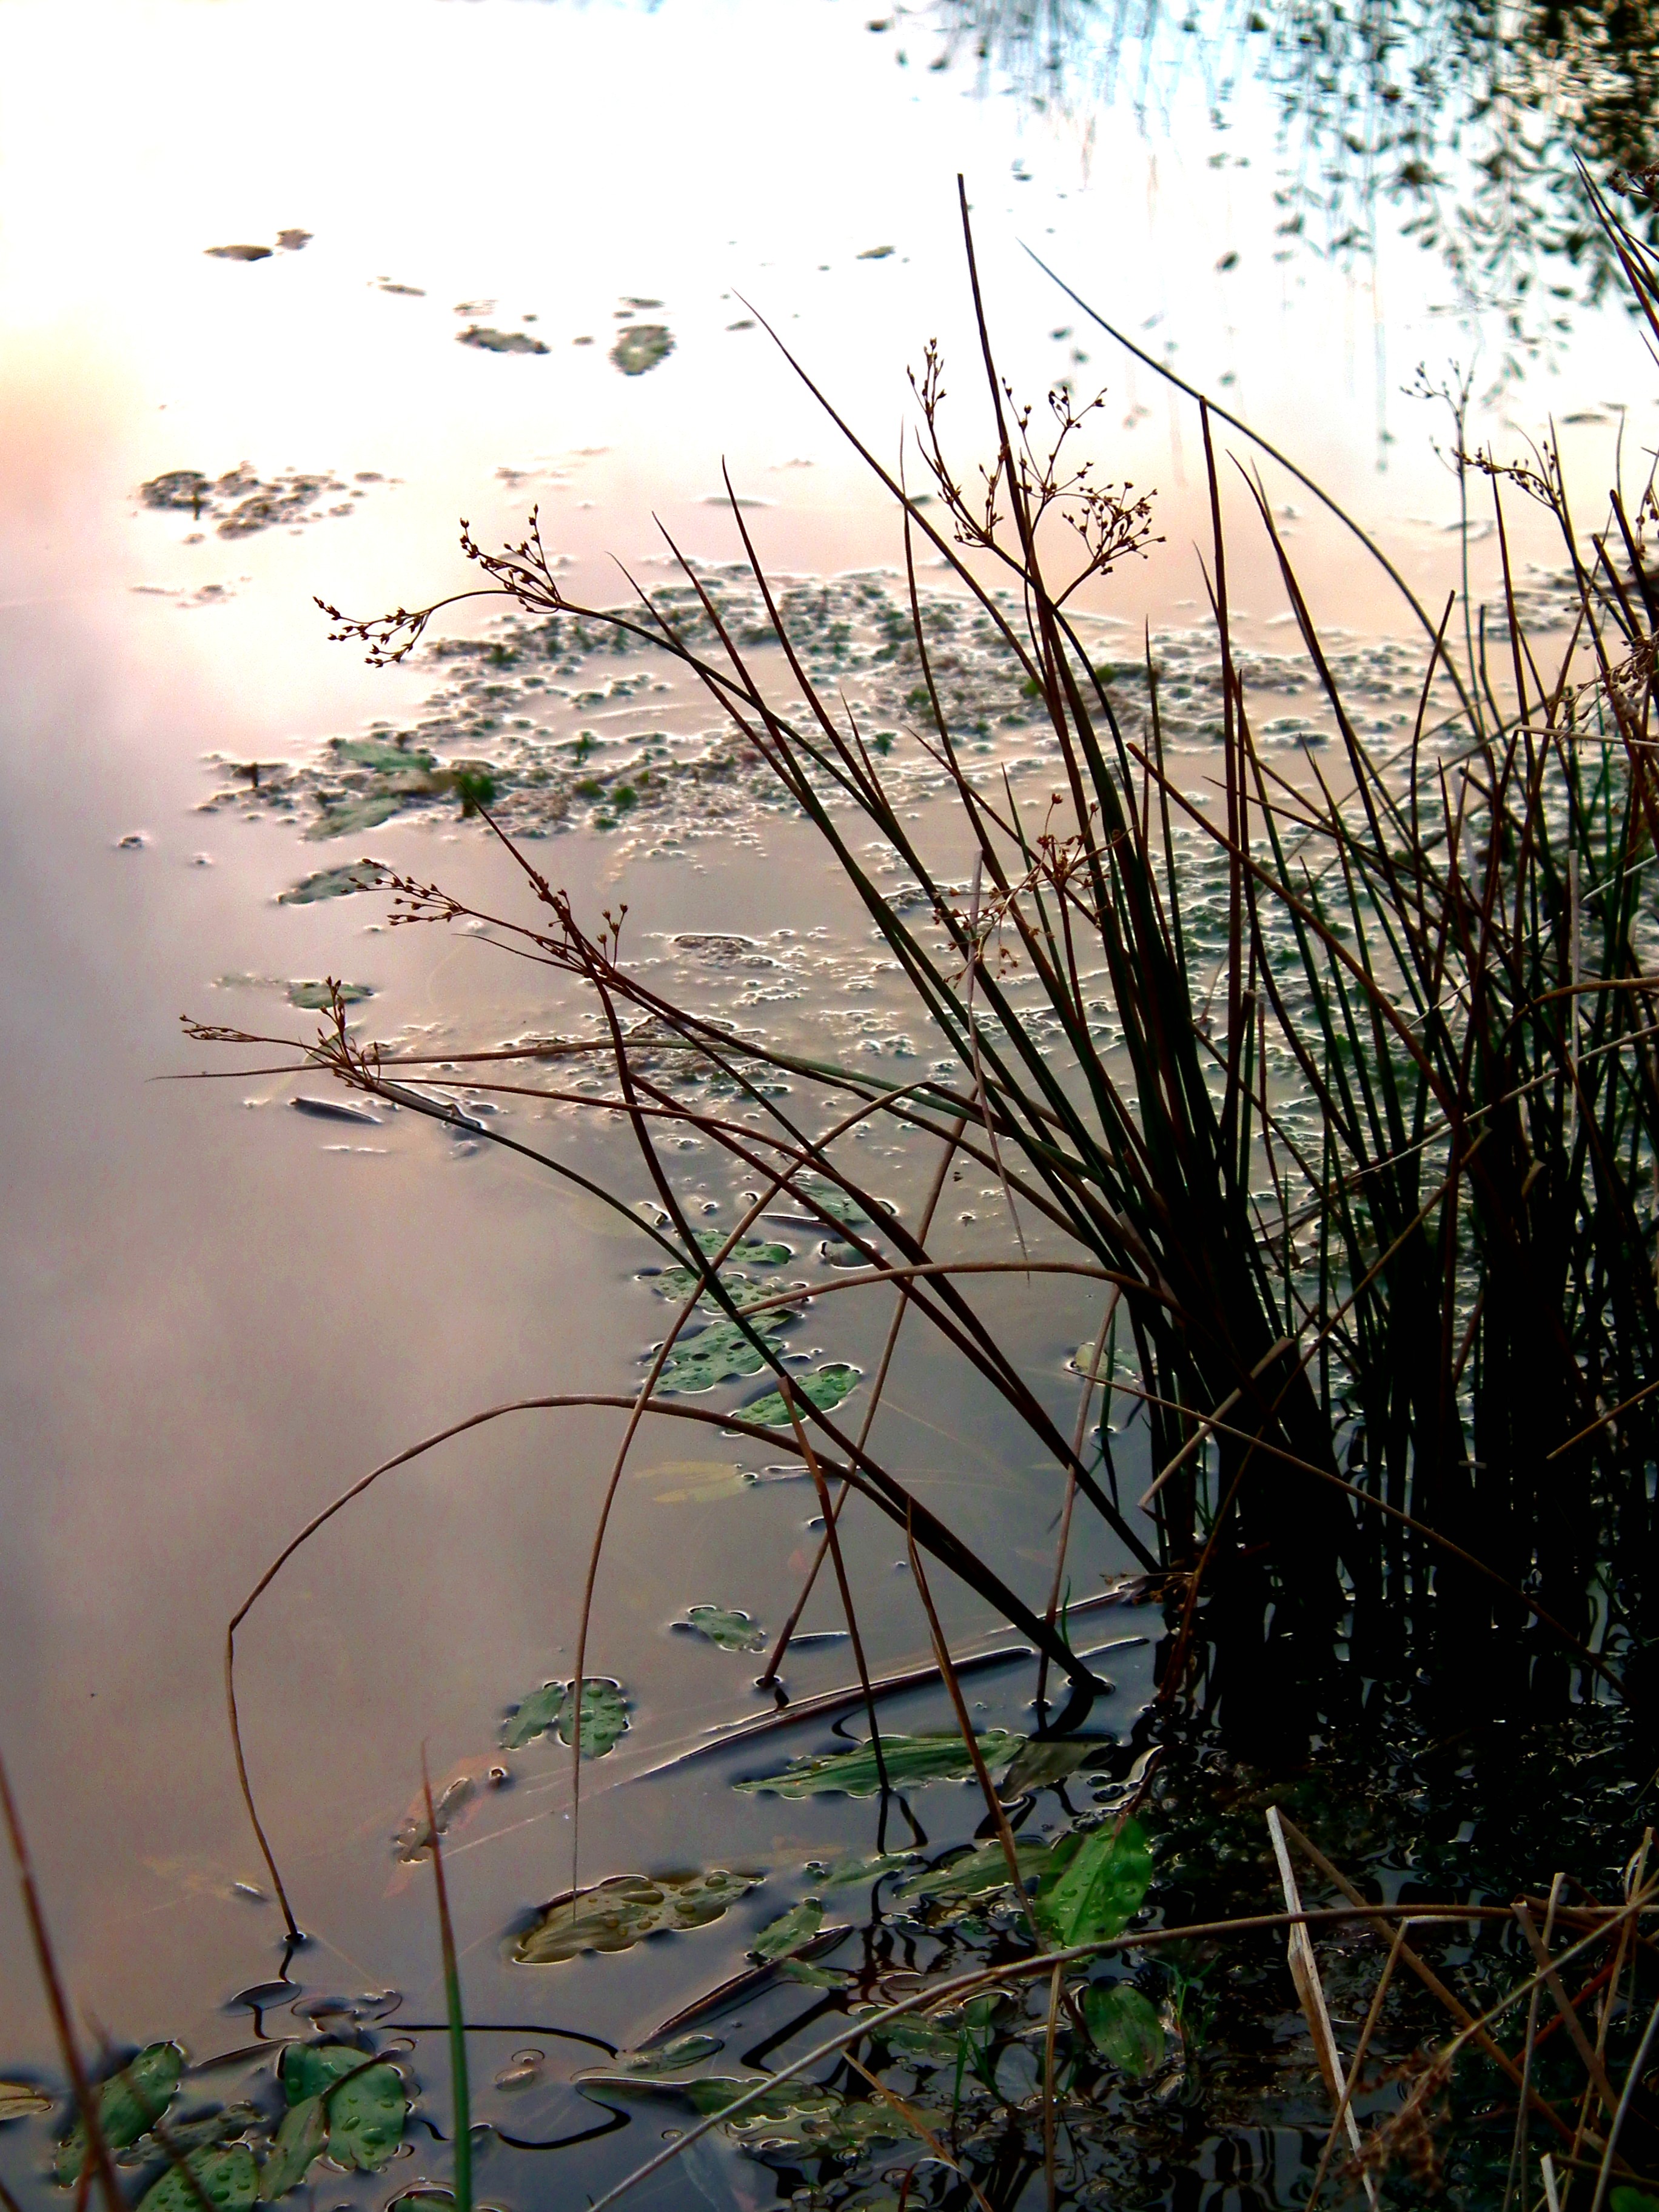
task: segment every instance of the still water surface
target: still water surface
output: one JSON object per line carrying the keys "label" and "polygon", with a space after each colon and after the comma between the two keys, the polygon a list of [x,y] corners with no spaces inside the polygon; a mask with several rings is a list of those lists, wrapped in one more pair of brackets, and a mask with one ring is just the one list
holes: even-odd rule
{"label": "still water surface", "polygon": [[[228,763],[313,763],[328,738],[437,720],[487,742],[465,663],[374,671],[329,644],[312,594],[366,612],[459,586],[459,514],[487,544],[538,503],[573,597],[667,580],[659,522],[695,559],[738,550],[720,502],[723,463],[764,557],[803,578],[889,568],[898,556],[884,500],[757,324],[763,314],[886,460],[907,416],[906,364],[936,335],[955,363],[964,460],[982,432],[969,359],[953,178],[964,173],[1009,375],[1106,387],[1103,466],[1157,492],[1165,545],[1097,597],[1101,638],[1180,637],[1200,620],[1196,426],[1020,250],[1034,248],[1138,340],[1286,447],[1350,501],[1428,599],[1456,580],[1433,411],[1401,396],[1414,364],[1478,363],[1489,435],[1553,415],[1596,486],[1616,436],[1651,441],[1645,364],[1615,307],[1589,310],[1498,391],[1504,318],[1462,319],[1445,258],[1393,234],[1383,206],[1374,259],[1322,257],[1277,234],[1280,106],[1246,72],[1222,106],[1188,46],[1165,79],[1083,71],[1064,98],[1026,48],[981,64],[962,17],[895,17],[846,0],[668,0],[655,9],[537,0],[12,2],[0,15],[0,931],[7,1028],[0,1736],[31,1828],[66,1976],[119,2040],[179,2035],[199,2055],[246,2039],[224,1999],[275,1971],[280,1925],[235,1792],[219,1668],[225,1620],[287,1537],[364,1468],[479,1406],[550,1391],[628,1391],[661,1328],[647,1252],[599,1206],[428,1124],[332,1122],[294,1109],[316,1080],[169,1081],[222,1062],[180,1043],[179,1014],[304,1036],[287,987],[332,974],[374,992],[361,1018],[429,1051],[557,1030],[572,1018],[556,981],[452,936],[388,932],[374,896],[279,903],[298,882],[361,851],[499,908],[519,896],[497,848],[435,810],[307,838],[313,796],[228,800]],[[313,1944],[301,1957],[311,1994],[399,1990],[408,2018],[441,2014],[425,1877],[395,1861],[422,1747],[440,1779],[483,1771],[505,1705],[570,1669],[580,1583],[616,1417],[536,1415],[480,1431],[388,1480],[308,1548],[264,1601],[243,1639],[249,1753],[287,1879]],[[475,2017],[580,2027],[622,2042],[739,1960],[805,1857],[870,1844],[867,1808],[733,1796],[736,1753],[665,1783],[628,1784],[707,1726],[753,1711],[752,1662],[670,1631],[694,1603],[744,1607],[775,1626],[811,1540],[810,1487],[721,1473],[762,1455],[654,1437],[635,1455],[600,1583],[589,1670],[617,1674],[635,1700],[583,1822],[590,1873],[710,1860],[773,1871],[719,1929],[536,1979],[503,1965],[501,1936],[568,1878],[563,1760],[544,1743],[457,1828],[452,1860],[469,2002]],[[864,1048],[896,1063],[925,1042],[838,879],[798,826],[686,769],[707,752],[708,708],[595,661],[526,720],[595,760],[660,732],[669,797],[634,820],[572,805],[538,858],[590,915],[620,894],[638,953],[701,1002],[819,1051]],[[1024,1464],[994,1416],[902,1361],[885,1402],[895,1462],[1039,1597],[1048,1548]],[[1269,495],[1311,580],[1355,652],[1401,628],[1349,543],[1271,471]],[[1089,1300],[1000,1291],[988,1309],[1069,1425]],[[927,1643],[887,1527],[848,1523],[878,1663],[915,1660]],[[244,535],[246,480],[202,512],[144,504],[138,488],[173,471],[320,479],[297,509]],[[19,1917],[0,1905],[0,2054],[44,2060],[50,2046]],[[642,1180],[619,1131],[513,1109],[533,1139],[598,1177]],[[1242,635],[1264,655],[1285,647],[1265,562],[1242,545],[1233,562]],[[827,1582],[788,1670],[792,1692],[848,1678]],[[798,1342],[867,1366],[880,1335],[852,1299],[813,1309]],[[1146,1650],[1115,1661],[1100,1721],[1127,1729],[1150,1680]],[[583,2124],[568,2092],[512,2108],[520,2136],[550,2139]],[[644,374],[609,357],[619,330],[666,329],[673,351]],[[965,1792],[919,1801],[934,1842],[971,1830]],[[1031,1685],[988,1677],[988,1721],[1018,1729]],[[868,1169],[913,1207],[924,1168],[893,1152]],[[1085,1531],[1073,1572],[1079,1590],[1121,1565]],[[38,2147],[13,2129],[0,2159],[27,2199]],[[604,2172],[644,2154],[634,2128],[593,2154]],[[963,1638],[989,1628],[965,1593],[940,1592]]]}

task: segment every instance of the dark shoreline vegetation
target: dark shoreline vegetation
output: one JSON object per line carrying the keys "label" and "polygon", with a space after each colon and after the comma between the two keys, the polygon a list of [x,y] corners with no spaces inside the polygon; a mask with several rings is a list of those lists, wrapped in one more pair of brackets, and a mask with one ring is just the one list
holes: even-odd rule
{"label": "dark shoreline vegetation", "polygon": [[[901,514],[917,684],[902,744],[950,787],[930,815],[895,805],[896,750],[872,741],[798,651],[738,502],[732,511],[780,681],[695,564],[672,603],[573,608],[536,526],[518,547],[487,555],[463,530],[487,595],[558,627],[608,629],[695,676],[833,857],[915,1003],[909,1018],[938,1057],[898,1082],[804,1058],[701,1013],[629,963],[627,908],[581,915],[497,819],[487,768],[445,772],[529,897],[525,919],[485,915],[440,887],[358,863],[404,923],[485,923],[490,939],[574,983],[584,1033],[482,1050],[441,1064],[379,1045],[334,986],[314,1042],[194,1023],[191,1037],[294,1051],[291,1066],[507,1148],[623,1215],[651,1246],[648,1285],[673,1313],[636,1393],[531,1397],[467,1414],[362,1477],[274,1559],[229,1626],[230,1733],[250,1817],[288,1928],[281,1972],[240,2002],[255,2040],[189,2065],[179,2045],[87,2062],[52,1959],[20,1821],[3,1797],[71,2108],[57,2132],[55,2179],[149,2212],[245,2211],[392,2162],[419,2120],[441,2180],[401,2190],[405,2212],[471,2210],[480,2027],[467,2020],[441,1839],[472,1780],[425,1796],[396,1844],[433,1866],[446,2017],[411,2024],[367,2000],[311,2000],[298,1902],[262,1826],[236,1711],[236,1632],[288,1559],[374,1483],[486,1423],[611,1407],[622,1418],[603,1493],[573,1674],[526,1697],[507,1717],[501,1755],[564,1746],[579,1811],[583,1776],[630,1728],[627,1687],[587,1665],[595,1582],[629,1449],[648,1422],[742,1438],[794,1462],[818,1493],[823,1534],[769,1639],[746,1612],[695,1606],[682,1626],[774,1680],[821,1568],[840,1596],[858,1680],[742,1731],[757,1741],[739,1789],[872,1802],[866,1853],[808,1862],[788,1907],[758,1930],[747,1970],[686,2000],[632,2051],[569,2030],[591,2122],[509,2203],[708,2201],[905,2212],[905,2208],[1449,2201],[1520,2212],[1643,2212],[1659,2203],[1659,2032],[1648,1825],[1659,1762],[1659,781],[1652,481],[1578,518],[1553,451],[1458,453],[1465,497],[1491,503],[1505,577],[1504,608],[1419,607],[1420,689],[1413,726],[1384,751],[1363,734],[1278,532],[1261,483],[1218,452],[1212,408],[1199,402],[1214,535],[1207,556],[1220,672],[1217,805],[1200,805],[1167,763],[1151,650],[1133,717],[1073,611],[1079,591],[1151,553],[1154,517],[1079,457],[1093,410],[1056,391],[1036,413],[999,378],[981,310],[992,458],[970,480],[945,444],[945,369],[931,347],[915,381],[926,504],[861,447]],[[1053,1543],[1045,1591],[1025,1595],[909,1488],[880,1440],[882,1396],[909,1343],[996,1395],[1046,1473],[1030,1478],[1029,1530]],[[538,1972],[720,1920],[760,1878],[738,1866],[596,1870],[574,1821],[568,1887],[506,1932],[513,1962]],[[1328,757],[1275,757],[1229,635],[1228,533],[1264,530],[1339,740]],[[934,675],[925,550],[998,635],[1027,712],[1044,726],[1051,781],[1022,788],[975,765]],[[841,1543],[842,1515],[884,1515],[902,1544],[933,1663],[885,1674]],[[1093,1287],[1071,1417],[986,1316],[997,1284]],[[477,1117],[461,1101],[555,1099],[630,1139],[637,1166],[611,1188]],[[1506,514],[1540,501],[1559,525],[1572,621],[1547,653],[1510,571]],[[871,1370],[812,1364],[787,1335],[810,1304],[877,1303],[885,1348]],[[1092,1724],[1101,1650],[1157,1639],[1153,1695],[1127,1734]],[[729,1229],[699,1224],[670,1142],[686,1131],[749,1186]],[[876,1126],[933,1164],[926,1202],[896,1212],[848,1139]],[[1659,338],[1659,268],[1638,232],[1586,185],[1631,295]],[[963,1684],[1009,1666],[1035,1676],[1029,1733],[975,1725]],[[998,1192],[996,1236],[965,1241],[934,1223],[949,1177],[969,1166]],[[931,1848],[915,1802],[940,1781],[979,1793],[984,1816],[972,1841]],[[948,1577],[1020,1639],[953,1650],[934,1594]],[[333,616],[378,663],[403,659],[447,602],[364,623]],[[1088,1516],[1111,1532],[1123,1573],[1103,1591],[1073,1590],[1066,1565]],[[663,2147],[596,2187],[577,2148],[639,2123]],[[797,2009],[737,2060],[721,2027],[764,1992]],[[781,1211],[833,1255],[836,1277],[787,1279],[797,1249],[770,1232]],[[0,2115],[45,2128],[52,2100],[28,2080],[0,2084]],[[882,1717],[890,1697],[924,1689],[932,1726],[902,1734]]]}

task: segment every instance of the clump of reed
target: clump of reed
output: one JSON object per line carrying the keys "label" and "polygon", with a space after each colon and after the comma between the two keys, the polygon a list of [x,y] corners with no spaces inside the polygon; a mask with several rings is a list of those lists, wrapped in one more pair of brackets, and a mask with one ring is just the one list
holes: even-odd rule
{"label": "clump of reed", "polygon": [[[690,562],[702,619],[571,608],[538,533],[498,556],[462,539],[494,590],[532,614],[579,613],[672,655],[700,678],[832,852],[957,1073],[885,1088],[860,1071],[744,1046],[629,968],[618,916],[595,924],[510,843],[539,916],[499,925],[520,951],[581,981],[601,1015],[615,1097],[584,1103],[627,1115],[663,1213],[658,1239],[697,1280],[684,1313],[718,1310],[783,1382],[778,1349],[721,1279],[725,1250],[707,1251],[682,1209],[659,1139],[681,1123],[719,1146],[777,1194],[854,1246],[869,1279],[993,1385],[1054,1463],[1065,1504],[1102,1515],[1130,1560],[1180,1577],[1181,1622],[1164,1686],[1181,1687],[1201,1639],[1244,1707],[1343,1635],[1362,1673],[1423,1665],[1500,1705],[1638,1683],[1659,1622],[1650,1555],[1659,1332],[1653,1190],[1659,1113],[1651,741],[1655,592],[1644,543],[1654,499],[1614,492],[1604,527],[1582,536],[1553,449],[1514,465],[1459,449],[1459,470],[1490,501],[1504,566],[1502,605],[1458,623],[1405,599],[1423,634],[1421,702],[1407,741],[1384,755],[1360,732],[1259,480],[1225,481],[1209,402],[1199,401],[1214,530],[1208,571],[1221,673],[1218,809],[1196,805],[1166,767],[1155,660],[1139,727],[1078,634],[1075,595],[1150,544],[1149,503],[1073,459],[1090,414],[1057,391],[1046,439],[1001,380],[979,311],[992,457],[970,492],[945,451],[938,353],[915,380],[927,506],[845,428],[899,509],[924,713],[915,736],[950,775],[974,854],[966,894],[890,800],[879,758],[797,654],[737,501],[732,512],[790,679],[770,686]],[[999,630],[1018,680],[1043,705],[1057,789],[1041,830],[971,772],[935,686],[915,565],[926,546]],[[1259,747],[1227,614],[1228,498],[1266,534],[1340,744],[1334,766],[1292,779]],[[1042,1267],[1097,1279],[1109,1297],[1098,1358],[1105,1418],[1068,1437],[973,1305],[972,1275]],[[1019,1257],[957,1261],[931,1230],[883,1217],[838,1139],[860,1121],[878,1121],[995,1176],[1018,1228]],[[1064,1724],[1081,1720],[1089,1683],[1054,1630],[1066,1534],[1042,1621],[932,1515],[834,1410],[800,1404],[827,1472],[897,1522],[1036,1640],[1073,1685]],[[1517,497],[1543,501],[1559,521],[1577,610],[1570,639],[1546,660],[1510,567],[1507,513]],[[745,1118],[702,1112],[641,1064],[641,1036],[722,1070]],[[404,1066],[359,1046],[338,1019],[313,1048],[346,1082],[374,1091]],[[1136,1506],[1121,1493],[1109,1414],[1139,1407],[1152,1474]],[[436,609],[337,624],[382,662],[404,657]],[[399,921],[455,921],[472,911],[434,884],[396,882]],[[1598,200],[1636,299],[1653,313],[1653,263]],[[921,919],[883,892],[880,859],[921,887]],[[770,1063],[793,1079],[787,1104],[759,1079]],[[1090,1009],[1103,969],[1110,1019]]]}

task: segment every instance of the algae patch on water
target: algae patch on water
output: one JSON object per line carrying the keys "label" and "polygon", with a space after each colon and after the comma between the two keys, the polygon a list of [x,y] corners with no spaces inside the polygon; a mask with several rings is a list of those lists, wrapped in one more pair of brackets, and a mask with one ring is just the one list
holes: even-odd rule
{"label": "algae patch on water", "polygon": [[519,331],[506,331],[499,329],[474,324],[457,334],[458,342],[476,349],[498,354],[546,355],[550,349],[545,343],[528,333]]}
{"label": "algae patch on water", "polygon": [[187,513],[194,521],[211,520],[222,538],[241,538],[275,526],[297,527],[327,516],[342,517],[355,512],[354,502],[365,495],[360,488],[349,486],[331,471],[286,471],[264,480],[246,462],[215,478],[190,468],[166,471],[140,485],[137,497],[152,511]]}

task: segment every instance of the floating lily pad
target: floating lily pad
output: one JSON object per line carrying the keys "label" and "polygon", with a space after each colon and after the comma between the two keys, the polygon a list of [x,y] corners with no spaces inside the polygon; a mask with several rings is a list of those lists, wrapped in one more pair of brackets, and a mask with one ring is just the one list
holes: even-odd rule
{"label": "floating lily pad", "polygon": [[854,258],[861,260],[873,261],[889,258],[894,253],[895,248],[890,245],[884,245],[860,251]]}
{"label": "floating lily pad", "polygon": [[799,1950],[820,1932],[825,1915],[822,1902],[809,1897],[762,1929],[750,1948],[752,1954],[765,1962],[775,1962]]}
{"label": "floating lily pad", "polygon": [[[828,1794],[864,1796],[876,1794],[880,1786],[872,1746],[866,1741],[838,1753],[796,1758],[779,1775],[738,1781],[734,1786],[745,1792],[775,1794],[792,1799]],[[916,1786],[936,1781],[964,1779],[975,1770],[960,1734],[950,1733],[882,1736],[882,1746],[889,1779],[896,1788]],[[989,1769],[1008,1762],[1025,1740],[995,1729],[976,1737],[979,1751]]]}
{"label": "floating lily pad", "polygon": [[587,1951],[621,1952],[653,1933],[694,1929],[720,1919],[732,1903],[759,1884],[760,1877],[715,1869],[653,1877],[622,1875],[550,1902],[533,1927],[520,1937],[511,1954],[515,1963],[541,1965],[563,1962]]}
{"label": "floating lily pad", "polygon": [[653,323],[641,323],[622,330],[609,356],[612,362],[624,375],[639,376],[656,367],[672,352],[676,342],[667,326]]}
{"label": "floating lily pad", "polygon": [[546,355],[550,349],[544,342],[522,331],[505,331],[493,327],[472,325],[457,334],[458,342],[482,349],[499,354]]}
{"label": "floating lily pad", "polygon": [[[524,1700],[502,1725],[502,1744],[506,1749],[520,1749],[550,1729],[567,1746],[571,1742],[572,1684],[551,1680]],[[581,1704],[581,1751],[584,1758],[595,1759],[606,1755],[629,1726],[628,1701],[620,1684],[611,1678],[594,1678],[583,1681]]]}
{"label": "floating lily pad", "polygon": [[[177,2043],[166,2042],[149,2045],[97,2088],[99,2130],[111,2150],[125,2148],[149,2130],[169,2110],[183,2071],[184,2052]],[[88,2154],[85,2130],[78,2120],[58,2146],[56,2161],[57,2178],[66,2185],[78,2180]]]}
{"label": "floating lily pad", "polygon": [[0,2080],[0,2125],[13,2120],[37,2116],[51,2111],[53,2100],[34,2084]]}
{"label": "floating lily pad", "polygon": [[[851,1394],[861,1378],[861,1370],[845,1362],[831,1362],[807,1373],[791,1378],[792,1389],[798,1400],[805,1400],[823,1411],[831,1411]],[[744,1419],[763,1425],[791,1427],[790,1415],[780,1392],[774,1391],[740,1409]]]}
{"label": "floating lily pad", "polygon": [[272,256],[273,249],[264,245],[239,243],[216,246],[204,250],[208,257],[246,263],[256,262]]}
{"label": "floating lily pad", "polygon": [[1132,2077],[1139,2078],[1151,2071],[1164,2057],[1166,2032],[1158,2011],[1133,1984],[1125,1982],[1108,1987],[1091,1987],[1083,1996],[1084,2018],[1093,2043],[1106,2058]]}
{"label": "floating lily pad", "polygon": [[391,872],[385,865],[369,859],[314,872],[278,896],[278,904],[303,905],[372,890],[383,884]]}
{"label": "floating lily pad", "polygon": [[709,1603],[690,1606],[685,1621],[674,1623],[674,1627],[692,1632],[725,1650],[738,1652],[757,1652],[766,1648],[767,1632],[745,1611],[726,1609]]}
{"label": "floating lily pad", "polygon": [[217,2212],[250,2212],[258,2197],[259,2179],[252,2149],[243,2142],[223,2147],[206,2147],[190,2153],[180,2165],[171,2167],[140,2199],[139,2212],[202,2212],[203,2199]]}

